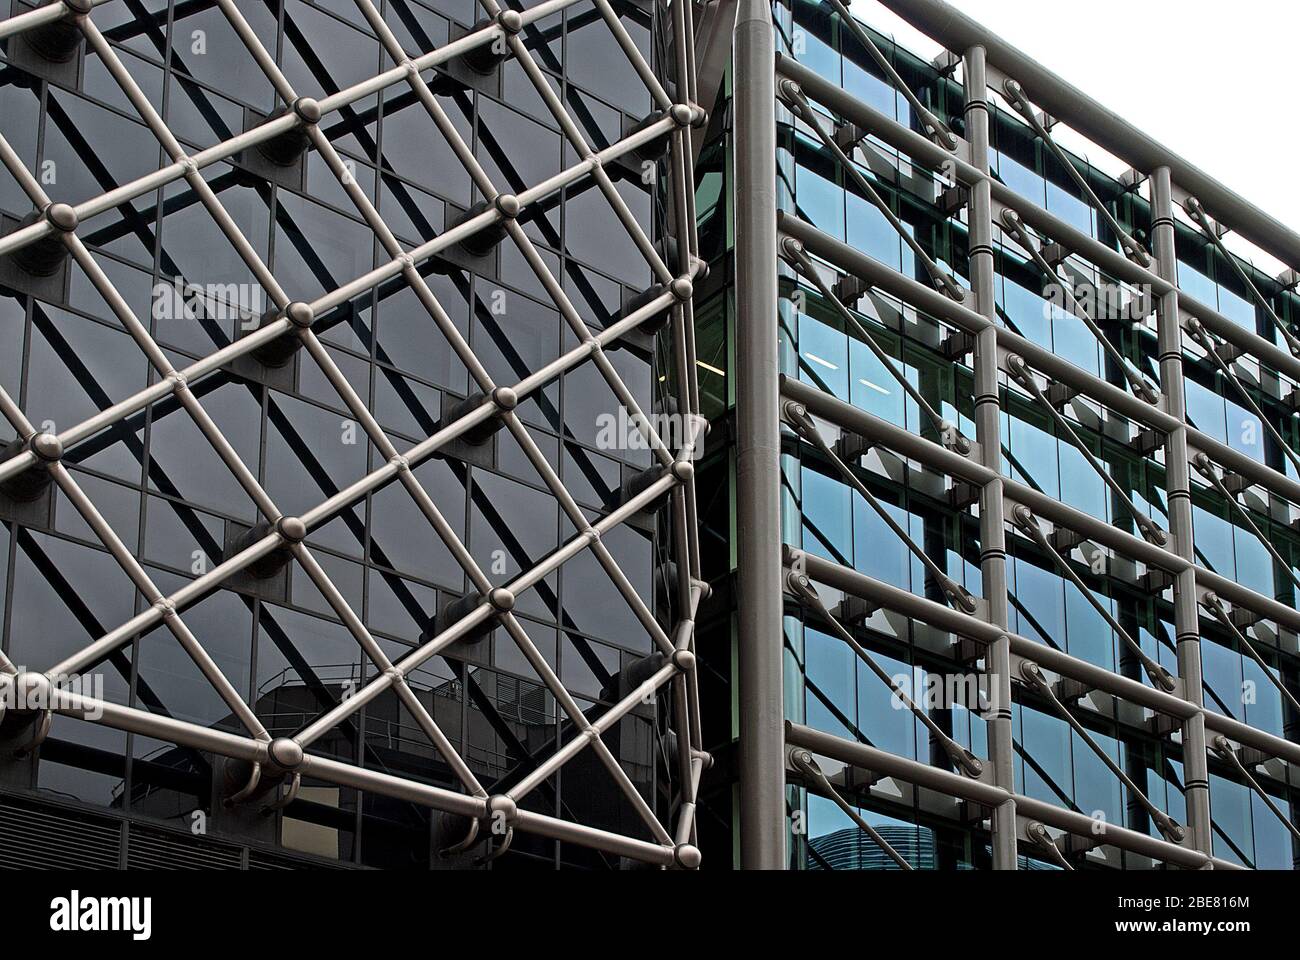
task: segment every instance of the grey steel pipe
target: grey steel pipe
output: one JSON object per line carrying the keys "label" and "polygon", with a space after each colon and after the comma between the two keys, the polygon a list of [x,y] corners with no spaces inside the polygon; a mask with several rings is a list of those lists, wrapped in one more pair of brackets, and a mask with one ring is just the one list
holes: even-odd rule
{"label": "grey steel pipe", "polygon": [[[982,587],[989,621],[1005,632],[1009,624],[1002,455],[998,332],[996,324],[996,284],[992,230],[992,201],[989,179],[980,179],[971,189],[968,209],[969,229],[969,273],[977,310],[986,324],[975,335],[973,351],[974,412],[979,450],[987,475],[980,489],[980,560]],[[989,750],[995,784],[1011,791],[1014,786],[1014,751],[1011,708],[1010,647],[1008,638],[1000,634],[989,645],[985,667],[990,687],[995,693],[992,713],[987,719]],[[977,44],[965,54],[966,129],[972,165],[982,171],[989,170],[989,118],[985,49]],[[1017,819],[1014,799],[993,807],[991,825],[994,869],[1009,870],[1017,869]]]}
{"label": "grey steel pipe", "polygon": [[1296,269],[1300,269],[1300,236],[1205,173],[952,6],[940,0],[881,0],[882,5],[950,50],[963,50],[979,44],[987,50],[989,64],[1019,81],[1036,104],[1141,172],[1164,166],[1169,169],[1173,181],[1203,202],[1216,219]]}
{"label": "grey steel pipe", "polygon": [[[991,474],[984,466],[828,394],[813,385],[782,376],[781,395],[804,405],[812,414],[871,441],[953,477],[978,485],[987,483]],[[1024,504],[1040,516],[1080,534],[1125,556],[1174,575],[1188,568],[1189,562],[1172,550],[1159,547],[1017,481],[1004,477],[1001,481],[1007,502]],[[1197,585],[1286,628],[1300,631],[1300,611],[1207,569],[1195,565]]]}
{"label": "grey steel pipe", "polygon": [[1183,721],[1199,712],[1203,715],[1206,728],[1257,749],[1268,756],[1281,758],[1293,764],[1300,764],[1300,745],[1195,705],[1180,696],[1169,694],[1018,634],[1005,633],[987,622],[868,576],[852,569],[812,555],[791,551],[790,558],[797,556],[808,578],[946,631],[988,645],[1004,634],[1008,638],[1012,654],[1034,660],[1044,668],[1131,703]]}
{"label": "grey steel pipe", "polygon": [[736,467],[738,549],[739,795],[741,867],[747,869],[784,869],[785,863],[786,817],[784,789],[782,586],[781,543],[779,365],[777,335],[777,247],[775,54],[770,4],[765,0],[740,0],[734,39],[737,317],[736,328]]}
{"label": "grey steel pipe", "polygon": [[[994,807],[1001,803],[1014,802],[1023,815],[1080,836],[1095,840],[1096,822],[1089,816],[1014,793],[994,785],[977,781],[860,743],[850,741],[799,724],[787,724],[786,735],[789,744],[853,766],[985,806]],[[1105,828],[1104,843],[1180,866],[1191,868],[1241,869],[1238,865],[1123,827],[1108,824]]]}
{"label": "grey steel pipe", "polygon": [[[1196,568],[1190,567],[1174,575],[1173,596],[1176,643],[1179,672],[1184,682],[1183,694],[1199,711],[1185,720],[1182,727],[1184,778],[1188,825],[1194,847],[1204,852],[1212,852],[1213,844],[1205,719],[1199,708],[1204,706]],[[1175,551],[1191,565],[1195,562],[1189,456],[1187,435],[1182,332],[1176,291],[1162,293],[1157,303],[1157,329],[1162,386],[1167,410],[1181,425],[1167,434],[1166,479],[1169,524]],[[1157,269],[1162,277],[1176,284],[1178,270],[1170,167],[1159,166],[1151,172],[1152,237]]]}
{"label": "grey steel pipe", "polygon": [[[1170,282],[1038,206],[955,154],[951,154],[901,123],[879,111],[792,59],[779,57],[778,74],[798,81],[805,94],[920,163],[933,169],[951,169],[959,182],[969,186],[982,179],[989,180],[994,206],[1014,209],[1025,223],[1129,284],[1149,285],[1157,296],[1171,288]],[[1184,311],[1201,319],[1214,333],[1294,379],[1300,380],[1300,359],[1240,325],[1180,289],[1179,302]]]}

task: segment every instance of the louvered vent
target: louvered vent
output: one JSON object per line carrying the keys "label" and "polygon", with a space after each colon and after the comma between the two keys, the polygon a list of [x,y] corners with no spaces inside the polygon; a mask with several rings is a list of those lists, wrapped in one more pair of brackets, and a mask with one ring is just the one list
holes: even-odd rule
{"label": "louvered vent", "polygon": [[120,831],[118,822],[93,817],[34,802],[18,801],[9,797],[0,797],[0,869],[112,869],[118,867]]}
{"label": "louvered vent", "polygon": [[241,853],[239,848],[217,844],[181,834],[175,834],[138,827],[132,824],[129,831],[127,865],[128,869],[240,869]]}

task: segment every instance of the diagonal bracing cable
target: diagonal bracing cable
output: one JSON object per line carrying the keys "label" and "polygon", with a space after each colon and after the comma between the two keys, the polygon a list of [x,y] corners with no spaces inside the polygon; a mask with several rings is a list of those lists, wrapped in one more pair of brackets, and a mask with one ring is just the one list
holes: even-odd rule
{"label": "diagonal bracing cable", "polygon": [[851,634],[825,607],[808,577],[797,573],[791,573],[787,579],[787,585],[793,595],[831,627],[833,631],[881,681],[887,685],[898,699],[929,731],[940,744],[955,766],[972,778],[978,778],[984,769],[982,761],[941,729],[927,713],[919,708],[902,687],[878,664],[873,656],[853,638]]}
{"label": "diagonal bracing cable", "polygon": [[1120,241],[1122,250],[1126,256],[1145,267],[1150,265],[1152,261],[1150,253],[1122,227],[1079,172],[1063,149],[1057,144],[1037,115],[1019,83],[1013,79],[1007,78],[1003,85],[1003,89],[1014,108],[1029,124],[1038,138],[1044,142],[1062,165],[1078,188],[1082,190],[1093,207]]}
{"label": "diagonal bracing cable", "polygon": [[1027,837],[1055,863],[1064,870],[1070,872],[1075,872],[1075,868],[1066,858],[1048,831],[1045,825],[1037,821],[1032,821],[1026,825],[1025,830]]}
{"label": "diagonal bracing cable", "polygon": [[1216,594],[1208,591],[1201,599],[1201,603],[1237,641],[1242,648],[1260,667],[1270,681],[1290,704],[1297,714],[1300,714],[1300,702],[1283,683],[1233,621]]}
{"label": "diagonal bracing cable", "polygon": [[1093,608],[1101,615],[1141,663],[1145,672],[1154,685],[1172,693],[1177,687],[1175,678],[1161,665],[1150,657],[1097,598],[1070,564],[1052,545],[1040,527],[1032,511],[1021,503],[1012,508],[1013,522],[1034,541],[1050,557],[1054,564],[1080,591]]}
{"label": "diagonal bracing cable", "polygon": [[1023,358],[1015,354],[1009,354],[1005,362],[1007,371],[1015,381],[1032,393],[1040,405],[1050,414],[1057,426],[1065,432],[1073,444],[1083,455],[1088,463],[1110,489],[1125,505],[1145,539],[1159,546],[1164,546],[1168,541],[1168,534],[1152,520],[1140,511],[1120,485],[1108,473],[1065,418],[1055,407],[1038,385],[1030,368]]}
{"label": "diagonal bracing cable", "polygon": [[871,825],[842,797],[822,771],[810,752],[796,748],[789,753],[790,765],[800,773],[818,785],[825,794],[903,870],[911,871],[915,868]]}
{"label": "diagonal bracing cable", "polygon": [[842,476],[869,504],[899,538],[924,565],[939,585],[948,599],[967,614],[974,614],[979,607],[973,595],[963,586],[951,578],[911,537],[853,472],[822,438],[806,408],[801,404],[789,400],[783,407],[786,420],[803,439],[814,446],[835,465]]}
{"label": "diagonal bracing cable", "polygon": [[952,447],[962,454],[969,454],[972,448],[969,439],[962,435],[958,426],[942,416],[907,378],[903,372],[847,307],[834,293],[821,277],[799,241],[788,236],[782,243],[782,253],[801,275],[815,285],[824,298],[830,303],[845,322],[852,328],[931,422],[946,446]]}
{"label": "diagonal bracing cable", "polygon": [[783,78],[777,88],[791,109],[810,127],[862,193],[876,206],[925,268],[933,284],[956,302],[964,302],[965,290],[955,278],[936,263],[907,229],[899,218],[824,127],[811,103],[795,81]]}
{"label": "diagonal bracing cable", "polygon": [[1300,589],[1300,581],[1289,562],[1284,559],[1251,518],[1248,511],[1228,489],[1215,470],[1214,465],[1205,453],[1196,453],[1192,460],[1193,466],[1214,486],[1216,490],[1234,509],[1277,564],[1283,568],[1296,586]]}
{"label": "diagonal bracing cable", "polygon": [[1278,316],[1271,305],[1245,272],[1234,255],[1230,253],[1222,242],[1217,226],[1212,222],[1200,201],[1194,197],[1189,197],[1183,204],[1184,208],[1237,274],[1238,278],[1246,285],[1260,306],[1264,309],[1273,325],[1282,335],[1293,355],[1300,356],[1300,342]]}
{"label": "diagonal bracing cable", "polygon": [[886,74],[894,88],[902,94],[921,121],[926,133],[950,150],[956,150],[958,143],[957,138],[948,125],[938,117],[921,102],[860,24],[851,14],[840,0],[828,0],[842,23],[846,25],[876,63]]}
{"label": "diagonal bracing cable", "polygon": [[1184,828],[1153,803],[1149,798],[1124,771],[1100,746],[1057,697],[1036,663],[1025,659],[1020,665],[1020,673],[1023,680],[1041,696],[1049,701],[1059,716],[1065,720],[1130,792],[1142,805],[1165,837],[1173,843],[1181,843],[1186,835]]}
{"label": "diagonal bracing cable", "polygon": [[1003,211],[1001,219],[1003,228],[1027,251],[1037,267],[1059,287],[1068,299],[1072,313],[1082,321],[1112,360],[1123,372],[1135,395],[1153,405],[1159,402],[1160,394],[1149,382],[1113,344],[1074,295],[1071,283],[1061,277],[1047,261],[1017,213],[1008,208]]}
{"label": "diagonal bracing cable", "polygon": [[1186,328],[1190,336],[1204,349],[1219,371],[1226,377],[1280,448],[1280,450],[1300,472],[1300,456],[1281,436],[1249,393],[1244,385],[1218,351],[1218,340],[1197,318],[1193,317],[1186,322]]}
{"label": "diagonal bracing cable", "polygon": [[1241,761],[1236,751],[1226,737],[1218,735],[1211,744],[1216,753],[1233,765],[1238,773],[1256,793],[1274,815],[1296,839],[1300,841],[1300,830],[1279,808]]}

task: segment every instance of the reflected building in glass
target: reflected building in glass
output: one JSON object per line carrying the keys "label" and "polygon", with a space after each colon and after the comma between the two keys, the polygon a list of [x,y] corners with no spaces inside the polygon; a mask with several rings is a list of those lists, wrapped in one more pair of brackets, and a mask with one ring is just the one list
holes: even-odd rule
{"label": "reflected building in glass", "polygon": [[[1213,866],[1293,869],[1297,861],[1300,583],[1297,288],[1300,236],[1118,118],[1124,104],[1098,105],[947,3],[923,0],[852,4],[868,23],[892,12],[925,35],[914,52],[850,16],[844,3],[739,3],[727,129],[712,129],[697,172],[700,249],[734,267],[726,289],[697,306],[703,411],[714,420],[711,454],[698,470],[705,511],[706,579],[719,588],[699,619],[702,656],[717,669],[703,702],[734,751],[723,765],[736,786],[718,832],[735,831],[739,864],[798,869],[896,867],[888,848],[916,869],[1156,869]],[[1084,139],[1110,155],[1103,169],[1059,145]],[[776,168],[756,127],[775,126]],[[778,190],[770,213],[760,187],[774,175]],[[776,312],[769,300],[771,261],[778,263]],[[761,655],[781,646],[782,666]]]}
{"label": "reflected building in glass", "polygon": [[[1299,237],[938,0],[882,0],[943,49],[932,60],[853,19],[838,0],[198,0],[16,0],[0,14],[0,285],[0,862],[17,866],[553,868],[1029,869],[1294,868],[1300,723]],[[1106,172],[1056,143],[1064,124],[1132,167]],[[1223,247],[1229,231],[1290,269],[1267,272]]]}
{"label": "reflected building in glass", "polygon": [[690,613],[706,589],[697,572],[691,449],[696,388],[685,361],[694,282],[704,271],[681,186],[693,132],[703,121],[672,43],[690,21],[661,3],[629,1],[84,2],[8,5],[0,14],[0,388],[0,580],[4,585],[0,832],[11,865],[287,867],[309,865],[458,868],[691,866],[699,861],[688,814],[702,768]]}

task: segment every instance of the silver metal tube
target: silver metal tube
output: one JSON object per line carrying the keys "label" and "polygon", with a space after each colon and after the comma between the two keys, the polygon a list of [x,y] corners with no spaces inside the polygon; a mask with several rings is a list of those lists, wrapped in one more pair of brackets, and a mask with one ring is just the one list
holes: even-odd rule
{"label": "silver metal tube", "polygon": [[[982,179],[971,188],[969,204],[969,273],[978,311],[988,324],[974,336],[974,408],[978,445],[989,476],[980,489],[980,559],[982,587],[990,622],[1005,631],[1009,623],[1005,533],[1005,504],[1002,483],[1000,382],[991,200],[989,181]],[[1009,791],[1014,787],[1014,749],[1012,732],[1010,658],[1009,641],[1000,636],[989,646],[984,668],[994,697],[994,712],[988,718],[988,746],[995,784]],[[965,55],[966,130],[973,166],[982,171],[989,169],[989,109],[984,47],[974,45]],[[1014,799],[993,807],[991,825],[994,869],[1017,869],[1017,825]]]}
{"label": "silver metal tube", "polygon": [[780,421],[778,388],[775,70],[773,28],[768,0],[740,0],[735,31],[735,139],[737,318],[736,323],[736,461],[738,554],[739,792],[741,866],[746,869],[784,869],[785,863],[786,816],[784,795],[783,698],[783,651],[781,582]]}
{"label": "silver metal tube", "polygon": [[[1011,188],[890,117],[883,114],[793,59],[778,57],[778,74],[797,80],[805,94],[873,134],[922,165],[937,169],[950,168],[959,182],[969,186],[982,179],[989,180],[996,214],[1002,207],[1016,211],[1025,223],[1127,283],[1147,285],[1159,296],[1173,286],[1153,270],[1145,268],[1016,193]],[[1300,381],[1300,359],[1233,321],[1185,291],[1178,291],[1179,302],[1184,311],[1201,319],[1214,333],[1295,380]]]}
{"label": "silver metal tube", "polygon": [[[1092,818],[1054,805],[1012,793],[998,786],[971,779],[863,744],[849,741],[802,725],[788,724],[786,737],[789,744],[844,763],[989,807],[1013,802],[1022,815],[1092,840],[1095,822]],[[1211,866],[1216,869],[1241,869],[1238,865],[1213,858],[1194,850],[1115,825],[1107,825],[1105,843],[1175,865],[1196,869]]]}
{"label": "silver metal tube", "polygon": [[[1184,784],[1191,843],[1199,850],[1211,853],[1213,845],[1205,720],[1199,709],[1204,705],[1196,570],[1191,567],[1174,575],[1173,590],[1174,615],[1179,674],[1183,682],[1183,694],[1199,711],[1184,721],[1182,729]],[[1183,346],[1177,294],[1172,290],[1161,295],[1156,305],[1162,391],[1167,412],[1179,421],[1179,426],[1168,432],[1166,443],[1166,485],[1169,523],[1175,551],[1191,565],[1195,562],[1183,361]],[[1153,247],[1159,274],[1176,284],[1177,271],[1171,173],[1168,166],[1159,166],[1150,173]]]}
{"label": "silver metal tube", "polygon": [[1015,77],[1046,113],[1063,121],[1137,170],[1149,171],[1162,166],[1170,169],[1172,180],[1200,199],[1218,220],[1295,268],[1300,269],[1300,236],[1112,112],[943,0],[881,0],[882,5],[949,49],[962,50],[978,44],[987,48],[989,62],[1007,75]]}

